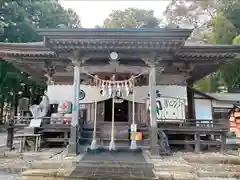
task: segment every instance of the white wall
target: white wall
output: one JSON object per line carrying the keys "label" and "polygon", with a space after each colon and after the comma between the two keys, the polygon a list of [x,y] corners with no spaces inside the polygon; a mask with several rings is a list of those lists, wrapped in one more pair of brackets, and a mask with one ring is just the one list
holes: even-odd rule
{"label": "white wall", "polygon": [[[58,103],[64,101],[68,101],[72,102],[73,96],[73,86],[71,85],[49,85],[47,90],[47,94],[49,97],[51,105],[53,103]],[[160,85],[155,88],[160,91],[160,93],[162,97],[170,97],[175,98],[184,99],[187,104],[187,95],[186,86],[166,85]],[[99,102],[110,98],[107,96],[101,96],[99,87],[90,86],[86,85],[81,85],[80,88],[81,89],[85,92],[86,96],[85,97],[80,103],[91,103],[95,101],[95,100]],[[145,103],[147,100],[149,91],[149,87],[147,86],[138,86],[136,87],[135,88],[135,102],[141,103]],[[125,99],[132,101],[132,95],[127,96],[129,97],[122,97]]]}

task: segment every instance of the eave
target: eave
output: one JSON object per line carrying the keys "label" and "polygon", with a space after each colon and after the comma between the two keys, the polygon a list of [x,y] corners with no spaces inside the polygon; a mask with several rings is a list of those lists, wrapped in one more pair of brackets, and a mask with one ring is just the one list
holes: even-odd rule
{"label": "eave", "polygon": [[42,57],[55,57],[57,56],[55,52],[52,51],[48,48],[46,48],[43,42],[36,42],[32,43],[0,43],[0,56],[5,57],[3,56],[14,57],[35,57],[33,58]]}
{"label": "eave", "polygon": [[[164,55],[162,60],[159,65],[163,64],[174,63],[176,64],[189,63],[195,67],[191,71],[187,71],[190,77],[187,80],[188,83],[193,83],[207,75],[217,70],[220,66],[225,64],[235,59],[238,54],[239,57],[240,50],[240,46],[234,45],[188,45],[184,44],[186,45],[175,51],[172,51],[168,53],[159,53],[159,55]],[[56,71],[66,73],[68,72],[70,66],[70,72],[73,65],[71,61],[66,57],[60,57],[53,51],[45,47],[43,41],[38,43],[0,43],[0,56],[4,59],[13,63],[16,67],[33,75],[35,74],[39,77],[46,79],[44,76],[44,69],[49,62],[56,66]],[[135,64],[138,53],[121,51],[123,53],[119,53],[120,57],[120,62],[122,55],[125,55],[124,60],[126,57],[127,61],[122,69],[115,72],[122,71],[133,72],[136,70],[137,72],[147,68],[146,63],[143,67],[139,64]],[[93,65],[89,65],[88,69],[93,73],[100,69],[105,72],[115,71],[114,67],[109,68],[105,66],[101,68],[97,63],[100,59],[94,59],[100,55],[108,61],[108,53],[105,51],[97,49],[97,52],[87,54],[90,55],[94,55],[92,59],[94,62],[95,68]],[[172,72],[176,74],[181,72],[176,71],[174,69],[168,72],[168,68],[165,68],[166,73]],[[64,80],[63,76],[57,76],[56,80]],[[134,66],[140,67],[138,68],[130,67],[126,67],[126,64]],[[71,78],[67,77],[66,80],[72,80],[72,76]],[[134,59],[130,59],[134,54]],[[140,52],[145,52],[140,49],[139,53]],[[123,42],[122,46],[126,46]],[[165,44],[161,42],[160,44]]]}
{"label": "eave", "polygon": [[123,52],[131,52],[133,51],[138,52],[149,51],[147,52],[158,51],[162,52],[165,51],[173,51],[181,47],[184,43],[182,40],[171,40],[153,41],[143,40],[141,41],[137,40],[133,42],[134,41],[128,40],[106,40],[102,41],[96,40],[75,40],[63,39],[60,39],[56,40],[47,40],[46,42],[46,46],[47,46],[53,50],[60,53],[69,51],[78,50],[81,52],[108,52],[112,51]]}
{"label": "eave", "polygon": [[62,51],[77,50],[91,52],[102,51],[106,51],[108,52],[112,50],[117,51],[169,51],[177,49],[184,45],[185,40],[190,36],[192,30],[186,29],[177,29],[157,28],[155,29],[39,29],[35,30],[41,35],[44,36],[45,41],[45,45],[55,51],[62,52]]}
{"label": "eave", "polygon": [[112,40],[118,40],[116,39],[125,40],[131,40],[148,39],[152,40],[154,39],[156,40],[165,38],[180,39],[187,40],[191,33],[192,33],[192,29],[181,29],[177,28],[173,29],[163,28],[143,28],[121,29],[99,29],[95,28],[91,29],[86,28],[68,29],[56,29],[52,28],[50,29],[36,29],[36,32],[40,35],[50,39],[82,39]]}

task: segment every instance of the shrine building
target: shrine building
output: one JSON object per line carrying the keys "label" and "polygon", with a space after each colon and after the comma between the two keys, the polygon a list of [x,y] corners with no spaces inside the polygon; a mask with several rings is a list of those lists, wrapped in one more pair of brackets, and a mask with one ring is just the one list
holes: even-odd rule
{"label": "shrine building", "polygon": [[[215,145],[221,145],[221,151],[225,149],[226,135],[229,130],[229,119],[217,119],[203,120],[197,119],[194,108],[193,93],[188,87],[202,78],[218,70],[221,66],[239,59],[240,46],[234,45],[209,45],[201,43],[188,43],[187,41],[193,30],[176,28],[142,29],[85,29],[36,29],[37,33],[44,38],[43,42],[23,43],[0,43],[0,56],[5,60],[11,63],[22,71],[26,72],[30,75],[48,82],[47,95],[50,101],[51,109],[51,116],[57,116],[71,117],[70,127],[71,131],[68,145],[69,153],[81,153],[81,146],[88,144],[93,149],[97,147],[105,147],[112,150],[122,147],[133,149],[140,148],[148,148],[152,155],[159,155],[159,145],[161,137],[158,131],[162,131],[167,135],[170,146],[179,145],[194,145],[195,151],[200,151],[202,145],[210,142]],[[215,139],[201,140],[202,136],[212,135],[219,136],[221,140]]]}

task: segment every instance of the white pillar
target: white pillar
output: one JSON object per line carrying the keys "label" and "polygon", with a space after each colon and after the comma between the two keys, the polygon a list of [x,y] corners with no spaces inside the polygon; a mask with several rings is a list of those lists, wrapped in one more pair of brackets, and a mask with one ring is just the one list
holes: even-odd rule
{"label": "white pillar", "polygon": [[[132,138],[131,141],[130,149],[137,149],[137,145],[135,136],[137,131],[137,125],[135,123],[135,95],[134,84],[133,82],[133,87],[132,102],[133,102],[132,107],[132,119],[133,117],[132,122],[131,130],[130,132],[135,134],[133,138],[132,136],[133,140]],[[131,138],[131,135],[130,136]]]}
{"label": "white pillar", "polygon": [[111,151],[112,150],[116,150],[115,139],[115,134],[114,129],[115,131],[114,126],[114,110],[115,108],[114,95],[112,97],[112,123],[111,136],[111,140],[109,146],[109,150]]}
{"label": "white pillar", "polygon": [[151,65],[150,68],[149,79],[150,97],[150,115],[151,133],[150,137],[151,139],[151,154],[154,155],[159,155],[158,139],[157,136],[157,125],[156,108],[156,74],[155,65]]}
{"label": "white pillar", "polygon": [[68,153],[71,154],[77,154],[78,142],[77,132],[78,128],[77,128],[79,117],[79,101],[80,83],[80,63],[76,62],[75,64],[74,62],[74,78],[73,87],[73,91],[72,112],[71,130],[70,140],[69,142]]}
{"label": "white pillar", "polygon": [[94,119],[94,123],[93,138],[91,144],[90,150],[91,149],[93,150],[97,148],[96,133],[96,128],[97,114],[97,101],[95,101],[95,105],[94,108],[95,106]]}

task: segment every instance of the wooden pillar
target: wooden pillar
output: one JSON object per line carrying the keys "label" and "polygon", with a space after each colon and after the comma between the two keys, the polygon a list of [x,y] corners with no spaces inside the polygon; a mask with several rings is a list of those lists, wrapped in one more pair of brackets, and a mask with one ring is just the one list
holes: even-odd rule
{"label": "wooden pillar", "polygon": [[188,118],[191,119],[195,119],[195,110],[194,97],[194,93],[191,89],[187,87],[187,94],[188,108]]}
{"label": "wooden pillar", "polygon": [[68,149],[68,153],[71,154],[77,154],[78,152],[78,146],[77,133],[79,118],[79,101],[80,83],[80,62],[77,60],[79,59],[78,54],[74,54],[73,58],[72,56],[72,61],[74,65],[74,70],[73,85],[72,90],[73,90],[72,109],[72,113],[71,130],[69,144]]}
{"label": "wooden pillar", "polygon": [[195,133],[194,137],[195,136],[194,140],[195,138],[195,152],[198,153],[200,152],[200,134],[199,133]]}
{"label": "wooden pillar", "polygon": [[159,155],[159,150],[157,134],[157,128],[156,105],[156,72],[155,65],[151,65],[149,75],[149,81],[150,99],[150,122],[151,126],[150,130],[151,148],[151,155]]}
{"label": "wooden pillar", "polygon": [[220,149],[221,153],[224,153],[226,149],[226,133],[221,133],[220,136],[220,144],[221,142]]}

